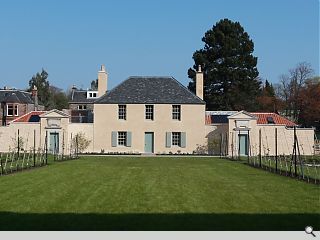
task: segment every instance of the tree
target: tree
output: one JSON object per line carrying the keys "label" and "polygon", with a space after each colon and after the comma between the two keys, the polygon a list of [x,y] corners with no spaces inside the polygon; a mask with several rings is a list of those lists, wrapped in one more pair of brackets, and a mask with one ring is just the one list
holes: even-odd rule
{"label": "tree", "polygon": [[94,80],[92,80],[91,83],[91,90],[95,91],[98,90],[98,79]]}
{"label": "tree", "polygon": [[270,97],[274,97],[275,95],[275,91],[273,85],[268,82],[268,80],[266,80],[264,88],[265,92],[266,95]]}
{"label": "tree", "polygon": [[306,127],[316,127],[319,132],[320,130],[320,77],[319,77],[311,79],[307,80],[306,80],[304,88],[301,89],[299,100],[300,103],[299,103],[301,107],[299,113],[299,123]]}
{"label": "tree", "polygon": [[59,88],[54,86],[50,86],[49,88],[50,90],[50,94],[51,96],[50,101],[48,107],[48,109],[56,109],[60,110],[68,108],[68,99],[66,94],[63,90]]}
{"label": "tree", "polygon": [[50,104],[50,100],[51,96],[50,91],[50,85],[48,79],[47,81],[48,75],[48,74],[43,68],[42,70],[39,74],[39,72],[34,75],[33,76],[31,80],[29,80],[29,87],[28,91],[30,91],[32,90],[34,86],[36,86],[38,91],[38,98],[41,104],[43,104],[47,109]]}
{"label": "tree", "polygon": [[301,99],[300,95],[302,90],[305,86],[306,81],[312,77],[313,71],[310,64],[305,62],[302,62],[297,64],[295,68],[290,69],[288,74],[283,74],[280,78],[280,82],[277,87],[277,96],[284,102],[285,108],[284,112],[286,116],[297,122],[300,122],[299,119],[300,114],[299,113],[302,107],[301,104]]}
{"label": "tree", "polygon": [[72,145],[76,147],[80,154],[81,153],[85,151],[83,150],[86,150],[90,144],[91,142],[91,140],[87,139],[84,133],[82,132],[80,132],[76,134],[72,140]]}
{"label": "tree", "polygon": [[258,111],[269,112],[278,112],[279,102],[275,95],[275,91],[272,84],[271,85],[267,79],[265,82],[265,84],[262,88],[260,96],[258,96],[257,100],[259,107]]}
{"label": "tree", "polygon": [[257,69],[257,58],[252,55],[254,48],[254,44],[239,22],[233,22],[227,19],[223,19],[206,32],[202,40],[205,44],[203,48],[194,52],[193,57],[194,63],[193,68],[188,69],[188,76],[192,79],[188,87],[191,91],[195,92],[195,76],[198,65],[201,65],[204,73],[204,100],[206,101],[208,109],[217,110],[247,110],[251,111],[257,109],[256,99],[260,92],[260,87],[261,83],[258,77],[259,73]]}

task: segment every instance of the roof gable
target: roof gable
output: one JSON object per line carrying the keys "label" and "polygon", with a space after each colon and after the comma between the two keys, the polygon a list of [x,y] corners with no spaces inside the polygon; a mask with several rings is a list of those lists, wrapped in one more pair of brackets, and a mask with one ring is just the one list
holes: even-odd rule
{"label": "roof gable", "polygon": [[241,111],[236,113],[229,116],[228,118],[231,119],[250,119],[248,120],[253,119],[257,119],[257,117],[252,114],[250,114],[250,113],[243,110]]}
{"label": "roof gable", "polygon": [[68,118],[69,116],[69,115],[63,112],[56,109],[53,109],[53,110],[46,112],[45,112],[39,116],[42,118],[56,118],[54,117],[61,118]]}
{"label": "roof gable", "polygon": [[11,121],[9,124],[14,123],[35,123],[40,121],[39,116],[44,113],[46,112],[44,111],[32,111],[30,112],[25,114]]}
{"label": "roof gable", "polygon": [[107,93],[94,102],[100,104],[167,104],[205,104],[205,102],[191,92],[184,86],[172,77],[129,77],[129,78]]}

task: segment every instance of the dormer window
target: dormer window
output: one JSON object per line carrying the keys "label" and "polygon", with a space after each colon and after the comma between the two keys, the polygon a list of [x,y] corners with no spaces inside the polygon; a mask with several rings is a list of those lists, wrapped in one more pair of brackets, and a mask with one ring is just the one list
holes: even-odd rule
{"label": "dormer window", "polygon": [[90,98],[97,98],[98,96],[98,92],[96,91],[89,91],[87,92],[87,96],[88,100]]}
{"label": "dormer window", "polygon": [[87,108],[87,106],[85,105],[78,105],[78,110],[86,110]]}
{"label": "dormer window", "polygon": [[18,105],[12,104],[7,104],[7,116],[18,116]]}

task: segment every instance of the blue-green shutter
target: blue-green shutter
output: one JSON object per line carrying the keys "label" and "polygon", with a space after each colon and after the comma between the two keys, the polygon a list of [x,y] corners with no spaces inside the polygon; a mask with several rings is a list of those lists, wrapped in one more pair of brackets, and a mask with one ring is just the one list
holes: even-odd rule
{"label": "blue-green shutter", "polygon": [[131,132],[127,132],[126,146],[129,147],[131,147],[132,137],[132,133]]}
{"label": "blue-green shutter", "polygon": [[112,147],[116,147],[117,145],[117,132],[115,131],[113,131],[111,136],[112,140],[111,138],[112,142]]}
{"label": "blue-green shutter", "polygon": [[182,145],[179,147],[184,148],[186,147],[186,132],[181,132],[181,141],[180,145]]}
{"label": "blue-green shutter", "polygon": [[171,132],[166,132],[166,147],[169,148],[171,147],[171,140],[172,136]]}

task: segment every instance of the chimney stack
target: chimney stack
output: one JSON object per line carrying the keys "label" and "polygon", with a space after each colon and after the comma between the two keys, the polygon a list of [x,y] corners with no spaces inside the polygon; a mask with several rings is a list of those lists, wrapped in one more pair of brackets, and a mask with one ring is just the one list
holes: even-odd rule
{"label": "chimney stack", "polygon": [[38,109],[38,97],[37,88],[34,84],[32,91],[32,96],[34,103],[34,111],[37,111]]}
{"label": "chimney stack", "polygon": [[101,65],[100,71],[98,73],[98,97],[100,97],[106,93],[107,89],[107,85],[108,75],[107,73],[104,65]]}
{"label": "chimney stack", "polygon": [[201,65],[198,66],[198,71],[196,73],[196,94],[199,98],[203,100],[203,87],[204,89],[203,82],[203,73],[201,69]]}

